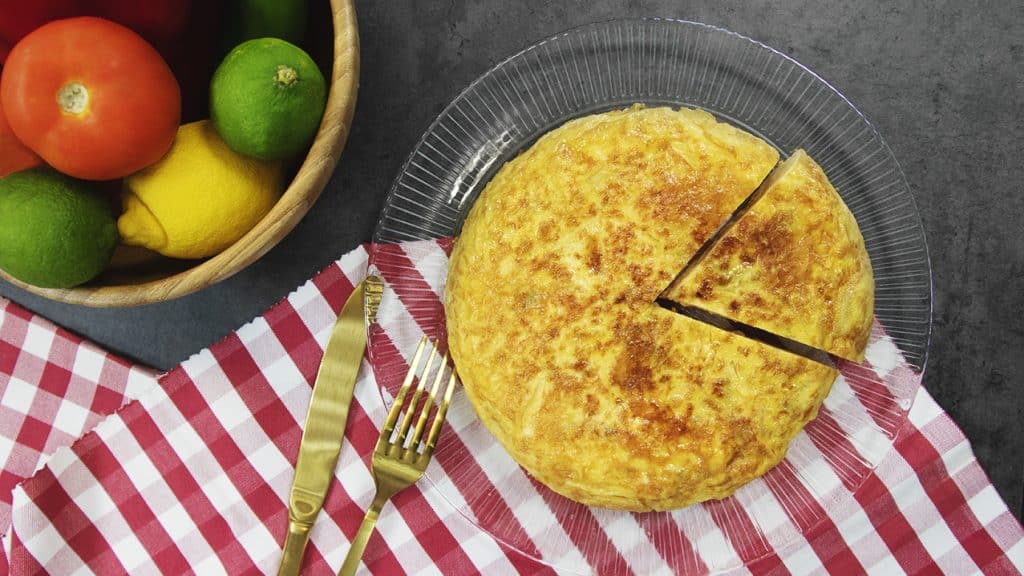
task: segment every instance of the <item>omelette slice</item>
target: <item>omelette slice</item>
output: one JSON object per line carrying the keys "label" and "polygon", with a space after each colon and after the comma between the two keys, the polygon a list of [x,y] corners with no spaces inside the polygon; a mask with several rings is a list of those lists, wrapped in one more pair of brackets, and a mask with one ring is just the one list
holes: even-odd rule
{"label": "omelette slice", "polygon": [[748,212],[743,213],[730,229],[666,291],[665,297],[681,305],[695,307],[855,362],[862,360],[870,332],[874,299],[874,284],[870,261],[857,222],[821,169],[803,150],[798,150],[768,178]]}

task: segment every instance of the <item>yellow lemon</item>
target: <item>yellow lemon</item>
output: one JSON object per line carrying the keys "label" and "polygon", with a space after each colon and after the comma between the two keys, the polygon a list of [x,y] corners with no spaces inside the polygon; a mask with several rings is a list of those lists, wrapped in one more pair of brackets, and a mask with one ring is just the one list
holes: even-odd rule
{"label": "yellow lemon", "polygon": [[126,178],[122,197],[124,212],[118,221],[118,229],[125,244],[143,246],[170,257],[192,259],[209,257],[218,253],[237,241],[267,214],[280,196],[283,164],[247,158],[231,150],[207,120],[181,125],[170,151],[157,163]]}

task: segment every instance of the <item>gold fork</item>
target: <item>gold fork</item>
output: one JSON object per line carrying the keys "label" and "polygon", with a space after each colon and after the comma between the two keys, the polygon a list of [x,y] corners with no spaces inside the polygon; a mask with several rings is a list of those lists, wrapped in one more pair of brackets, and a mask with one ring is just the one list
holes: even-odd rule
{"label": "gold fork", "polygon": [[457,377],[453,366],[440,403],[421,452],[421,443],[425,427],[443,381],[449,360],[447,352],[441,359],[426,399],[410,436],[414,414],[435,364],[438,350],[436,344],[430,343],[430,351],[416,387],[397,433],[395,429],[406,398],[418,371],[422,357],[429,341],[425,336],[419,342],[408,371],[383,427],[372,457],[372,470],[376,488],[376,495],[360,526],[338,576],[350,576],[355,574],[382,507],[394,494],[412,485],[422,477],[432,457],[447,412],[452,399]]}

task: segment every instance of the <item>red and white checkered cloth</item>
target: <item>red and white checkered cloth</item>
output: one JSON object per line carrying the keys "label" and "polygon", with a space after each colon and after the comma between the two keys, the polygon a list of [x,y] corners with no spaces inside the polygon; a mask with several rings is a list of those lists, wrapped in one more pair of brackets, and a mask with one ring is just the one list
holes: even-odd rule
{"label": "red and white checkered cloth", "polygon": [[[60,328],[5,299],[0,298],[0,464],[0,531],[5,532],[10,525],[12,492],[18,483],[34,474],[48,457],[59,448],[70,446],[73,442],[123,405],[127,399],[136,397],[156,384],[156,373],[147,368],[133,365]],[[6,557],[0,554],[0,567],[6,567]]]}
{"label": "red and white checkered cloth", "polygon": [[[163,573],[168,574],[275,573],[286,526],[286,503],[312,384],[334,319],[349,292],[365,271],[367,252],[357,248],[252,323],[189,360],[69,448],[58,449],[43,468],[13,491],[12,527],[3,539],[13,574]],[[738,573],[963,573],[1016,574],[1024,571],[1024,531],[990,484],[961,433],[922,388],[893,449],[855,495],[833,510],[793,546],[775,550]],[[363,559],[373,574],[551,573],[551,569],[507,547],[473,526],[427,482],[399,494],[384,510]],[[386,411],[371,369],[364,362],[334,483],[313,533],[304,573],[331,574],[339,567],[374,492],[368,461]],[[9,305],[0,325],[0,373],[19,374],[9,355],[19,362],[27,347],[7,334],[9,322],[46,325]],[[39,368],[28,382],[22,374],[9,379],[2,399],[5,410],[11,382],[38,384],[33,398],[52,386]],[[719,552],[742,558],[750,543],[723,538]],[[638,572],[619,563],[594,566],[600,572]],[[79,369],[74,362],[66,370],[98,376],[103,369]],[[34,414],[34,402],[26,404],[20,391],[14,404]],[[102,357],[97,350],[63,333],[62,337]],[[56,428],[53,411],[41,427]],[[37,347],[31,355],[56,356]],[[3,436],[20,445],[20,434]]]}

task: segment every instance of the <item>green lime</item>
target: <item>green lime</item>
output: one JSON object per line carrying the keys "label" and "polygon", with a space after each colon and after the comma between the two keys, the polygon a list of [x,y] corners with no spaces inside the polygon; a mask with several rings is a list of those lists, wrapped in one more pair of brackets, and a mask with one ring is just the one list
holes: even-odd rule
{"label": "green lime", "polygon": [[308,4],[307,0],[230,0],[226,11],[224,39],[229,43],[222,53],[226,53],[231,48],[244,41],[256,38],[271,37],[279,38],[294,43],[301,43],[306,32]]}
{"label": "green lime", "polygon": [[0,267],[14,277],[24,282],[45,288],[67,288],[86,282],[100,273],[108,264],[117,241],[116,223],[106,200],[87,183],[44,168],[38,168],[14,173],[0,179]]}
{"label": "green lime", "polygon": [[280,160],[296,156],[305,151],[317,133],[326,102],[326,86],[323,76],[314,62],[303,50],[283,40],[272,38],[263,38],[244,42],[229,53],[215,71],[211,84],[211,120],[224,141],[237,153],[263,160]]}

